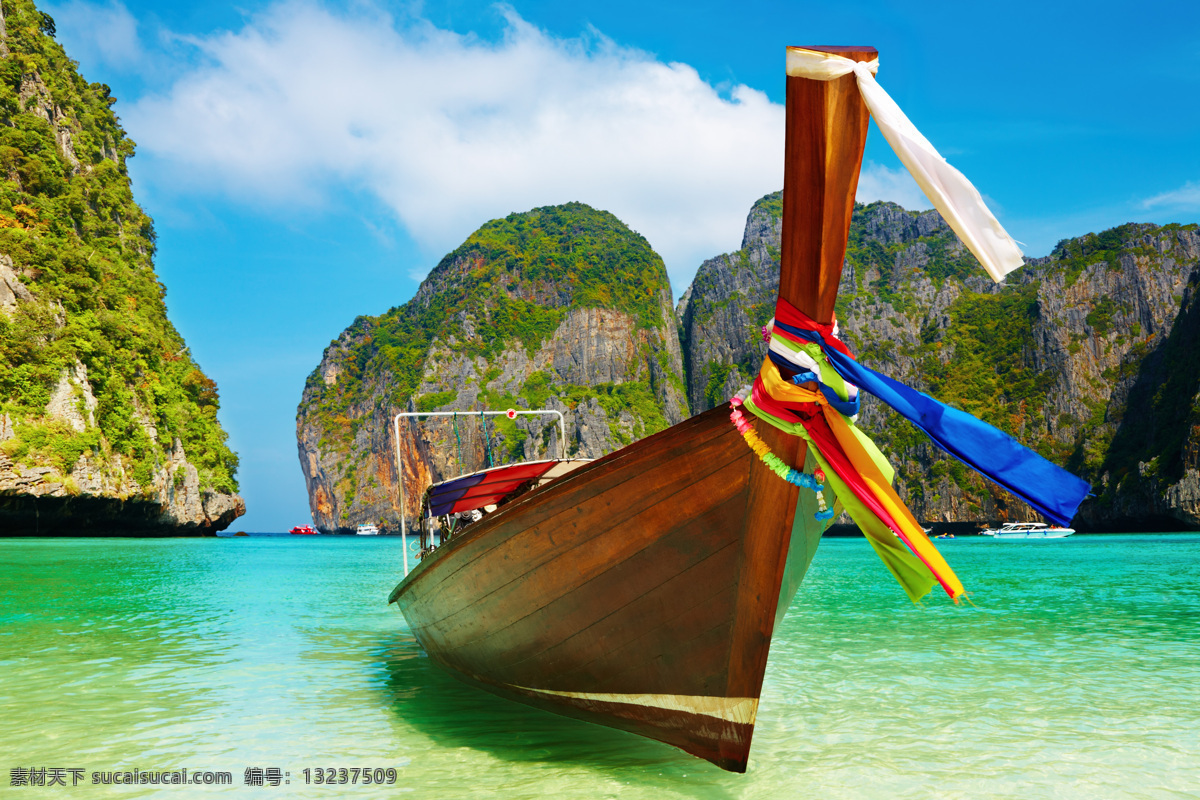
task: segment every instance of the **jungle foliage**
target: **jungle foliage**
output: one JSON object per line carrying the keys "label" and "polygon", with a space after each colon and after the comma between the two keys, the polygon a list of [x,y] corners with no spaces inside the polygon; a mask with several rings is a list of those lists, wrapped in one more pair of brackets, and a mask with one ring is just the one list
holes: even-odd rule
{"label": "jungle foliage", "polygon": [[[87,82],[53,37],[53,21],[27,0],[3,0],[8,55],[0,56],[0,253],[5,254],[35,299],[20,303],[11,316],[0,313],[0,412],[15,421],[16,438],[5,443],[5,452],[27,466],[48,465],[65,474],[84,452],[119,457],[144,487],[176,436],[200,474],[203,488],[233,493],[238,462],[217,420],[219,401],[216,385],[200,369],[166,315],[165,290],[154,273],[155,234],[152,221],[134,201],[125,162],[135,151],[111,108],[115,102],[107,85]],[[44,415],[47,404],[64,371],[74,371],[82,363],[98,404],[92,415],[96,426],[81,433]],[[157,430],[157,441],[146,431],[150,425]]]}
{"label": "jungle foliage", "polygon": [[[387,394],[394,405],[404,405],[421,384],[430,347],[435,340],[457,352],[491,361],[513,342],[520,342],[531,355],[551,336],[573,308],[605,308],[629,313],[641,328],[652,329],[664,325],[661,300],[668,284],[665,266],[646,240],[611,214],[577,202],[516,213],[486,223],[438,263],[412,300],[379,316],[358,318],[340,340],[346,354],[339,361],[342,378],[326,387],[318,368],[309,377],[306,391],[328,443],[334,441],[344,450],[354,434],[351,407],[361,403],[374,392],[368,377],[387,373],[395,378]],[[454,399],[430,394],[416,400],[421,410],[429,410]],[[535,377],[522,390],[523,395],[543,398],[548,388]]]}

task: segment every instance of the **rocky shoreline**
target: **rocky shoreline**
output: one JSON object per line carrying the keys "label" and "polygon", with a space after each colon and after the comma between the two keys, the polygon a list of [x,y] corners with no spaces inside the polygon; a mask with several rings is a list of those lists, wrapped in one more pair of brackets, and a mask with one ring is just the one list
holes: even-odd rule
{"label": "rocky shoreline", "polygon": [[91,496],[63,496],[27,494],[0,494],[0,535],[13,537],[30,536],[134,536],[139,537],[212,536],[227,528],[246,509],[239,496],[209,495],[203,500],[203,514],[197,519],[179,521],[171,513],[170,508],[154,501]]}
{"label": "rocky shoreline", "polygon": [[[0,450],[0,536],[182,536],[215,535],[245,513],[245,504],[241,496],[201,489],[198,470],[187,461],[182,446],[177,439],[168,461],[155,472],[153,483],[143,488],[113,464],[101,465],[84,454],[76,463],[68,476],[60,476],[52,466],[26,467],[15,463]],[[7,416],[0,416],[0,443],[11,430]]]}

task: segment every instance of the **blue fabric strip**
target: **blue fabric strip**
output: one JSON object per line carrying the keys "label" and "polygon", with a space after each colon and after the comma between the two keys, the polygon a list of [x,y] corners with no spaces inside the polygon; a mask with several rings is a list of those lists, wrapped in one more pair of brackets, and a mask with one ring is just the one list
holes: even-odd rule
{"label": "blue fabric strip", "polygon": [[843,378],[882,400],[924,432],[938,447],[1023,500],[1047,518],[1060,525],[1069,525],[1080,504],[1090,491],[1090,484],[1066,471],[1015,441],[1012,437],[963,411],[956,409],[870,369],[825,343],[819,332],[797,328],[775,321],[777,327],[820,345],[829,361]]}
{"label": "blue fabric strip", "polygon": [[[853,400],[842,400],[832,388],[821,382],[818,374],[809,371],[794,375],[790,381],[798,385],[805,383],[815,383],[825,396],[830,406],[846,417],[851,417],[859,413],[860,407],[860,395],[856,394]],[[794,369],[795,365],[791,364],[781,355],[771,352],[772,360],[778,365]]]}

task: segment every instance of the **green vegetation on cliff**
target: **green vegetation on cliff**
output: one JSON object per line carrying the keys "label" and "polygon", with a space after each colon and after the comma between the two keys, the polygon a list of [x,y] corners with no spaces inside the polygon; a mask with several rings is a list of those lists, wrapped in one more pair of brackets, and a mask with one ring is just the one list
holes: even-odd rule
{"label": "green vegetation on cliff", "polygon": [[[840,318],[845,318],[855,298],[876,298],[891,305],[896,312],[907,313],[914,311],[913,299],[909,296],[904,279],[921,274],[928,276],[939,287],[948,279],[960,281],[983,271],[976,258],[959,242],[954,234],[945,228],[929,234],[887,244],[866,225],[869,219],[882,210],[892,209],[893,213],[916,220],[923,212],[907,211],[884,200],[865,205],[855,204],[846,252],[846,266],[853,271],[854,283],[851,287],[843,283],[836,302],[836,312]],[[897,273],[897,255],[915,249],[921,252],[921,267],[911,266],[906,276]],[[875,272],[875,279],[865,284],[865,275]]]}
{"label": "green vegetation on cliff", "polygon": [[1153,249],[1133,241],[1145,232],[1138,223],[1130,223],[1097,233],[1090,233],[1077,238],[1060,242],[1054,253],[1064,266],[1067,274],[1066,285],[1073,285],[1086,268],[1094,264],[1105,263],[1109,269],[1119,269],[1121,256],[1153,255]]}
{"label": "green vegetation on cliff", "polygon": [[[1032,347],[1034,323],[1037,319],[1037,283],[1030,283],[998,294],[979,294],[964,292],[947,310],[953,323],[944,331],[928,328],[922,331],[922,344],[913,354],[918,358],[929,393],[976,416],[1012,434],[1017,434],[1027,420],[1040,413],[1044,399],[1055,383],[1057,375],[1049,371],[1038,372],[1024,356]],[[937,354],[944,348],[952,353],[948,363],[943,364]]]}
{"label": "green vegetation on cliff", "polygon": [[[615,309],[633,314],[646,329],[660,326],[660,293],[667,283],[664,264],[646,240],[611,214],[576,202],[514,214],[486,223],[441,262],[435,272],[462,260],[472,262],[471,276],[485,289],[498,282],[507,293],[531,293],[540,299],[552,295],[569,297],[566,308],[590,307]],[[503,312],[499,320],[513,326],[520,325]],[[493,311],[492,325],[498,327]]]}
{"label": "green vegetation on cliff", "polygon": [[[27,0],[3,0],[7,54],[0,54],[0,253],[12,259],[13,271],[32,295],[9,314],[0,312],[0,412],[13,420],[16,436],[2,445],[9,457],[28,466],[48,465],[65,475],[81,455],[91,450],[107,464],[117,454],[144,488],[177,436],[200,474],[202,488],[236,492],[237,458],[226,445],[226,435],[217,422],[218,388],[199,368],[166,315],[164,289],[153,272],[154,226],[134,201],[125,163],[135,150],[110,108],[115,101],[106,85],[86,82],[52,36],[53,23]],[[81,364],[96,401],[91,424],[82,432],[44,412],[63,376],[76,374]],[[74,385],[81,416],[87,418],[81,387]]]}
{"label": "green vegetation on cliff", "polygon": [[[430,346],[436,341],[454,352],[491,362],[513,342],[519,342],[531,356],[575,308],[606,308],[630,313],[641,328],[652,329],[663,325],[661,300],[668,283],[664,264],[645,239],[610,214],[577,202],[535,209],[487,222],[437,264],[414,299],[377,317],[359,317],[343,336],[344,354],[338,363],[340,374],[336,383],[326,387],[318,368],[309,376],[306,391],[316,402],[311,406],[324,433],[323,441],[345,451],[357,430],[351,409],[374,394],[369,377],[386,373],[395,379],[388,392],[390,402],[400,407],[413,397],[423,378]],[[624,397],[630,390],[554,386],[554,394],[577,389],[565,402],[576,402],[591,392],[603,406],[611,397]],[[537,372],[517,393],[531,405],[549,395],[545,376]],[[457,393],[441,391],[416,398],[419,410],[430,410],[453,402]],[[666,426],[656,406],[656,416],[638,417],[647,433]],[[507,404],[517,399],[505,397],[492,402]]]}
{"label": "green vegetation on cliff", "polygon": [[[1131,224],[1061,242],[1050,257],[1011,275],[1009,284],[980,294],[960,281],[958,296],[937,316],[925,316],[918,343],[908,346],[870,337],[859,352],[867,361],[913,364],[922,389],[995,425],[1048,458],[1097,484],[1097,507],[1116,507],[1122,492],[1160,479],[1167,486],[1184,478],[1200,424],[1199,322],[1192,299],[1197,280],[1193,272],[1187,293],[1171,297],[1180,307],[1166,311],[1156,328],[1170,332],[1163,341],[1155,333],[1144,338],[1138,315],[1152,315],[1175,279],[1169,273],[1196,257],[1178,249],[1177,233],[1195,233],[1197,226]],[[938,459],[929,470],[931,479],[949,478],[971,504],[971,514],[995,488],[949,459]],[[886,451],[921,462],[928,445],[909,434],[894,413],[887,412],[875,439]],[[1060,302],[1072,286],[1074,317],[1062,315],[1049,327],[1044,302]],[[874,290],[873,294],[902,312],[895,298],[915,297],[917,286],[899,284],[890,292]],[[939,271],[933,260],[924,273],[935,280],[961,277]],[[878,319],[880,302],[850,305],[851,316],[873,308]],[[925,493],[919,481],[910,481],[908,490],[919,499]],[[1047,413],[1055,406],[1071,408],[1070,412]],[[888,261],[866,265],[886,271]],[[1116,280],[1122,289],[1108,295],[1111,284]],[[1095,363],[1107,364],[1095,374]]]}

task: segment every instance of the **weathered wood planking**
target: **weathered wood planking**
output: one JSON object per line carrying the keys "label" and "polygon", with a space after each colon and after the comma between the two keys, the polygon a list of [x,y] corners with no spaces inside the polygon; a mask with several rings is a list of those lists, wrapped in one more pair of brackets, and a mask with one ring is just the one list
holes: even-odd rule
{"label": "weathered wood planking", "polygon": [[[628,697],[655,695],[689,698],[758,697],[730,692],[729,666],[735,648],[736,583],[756,559],[743,556],[750,465],[755,459],[720,408],[693,419],[691,435],[682,437],[673,429],[624,449],[620,458],[596,462],[535,492],[540,521],[526,527],[511,525],[512,518],[527,515],[516,502],[467,530],[447,558],[430,557],[400,585],[395,596],[419,641],[437,661],[472,679],[526,699],[532,690],[539,705],[571,705],[576,716],[605,718],[615,706],[638,705],[545,692]],[[623,726],[713,759],[730,760],[732,768],[744,768],[751,727],[675,709],[651,708],[652,719],[639,724],[630,708],[622,711]],[[755,631],[753,647],[765,649],[770,641]]]}

